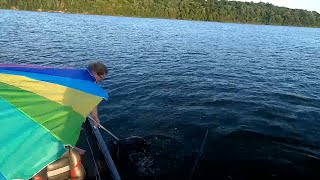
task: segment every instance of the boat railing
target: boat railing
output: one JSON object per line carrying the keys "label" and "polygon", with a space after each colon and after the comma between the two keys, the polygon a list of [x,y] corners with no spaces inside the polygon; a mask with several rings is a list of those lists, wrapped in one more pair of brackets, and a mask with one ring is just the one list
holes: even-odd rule
{"label": "boat railing", "polygon": [[92,120],[92,117],[89,116],[88,118],[90,118],[89,122],[97,139],[98,143],[98,144],[103,155],[107,164],[109,170],[111,174],[112,179],[115,180],[119,180],[121,179],[117,169],[111,156],[107,146],[104,140],[103,139],[101,134],[99,130],[94,124]]}

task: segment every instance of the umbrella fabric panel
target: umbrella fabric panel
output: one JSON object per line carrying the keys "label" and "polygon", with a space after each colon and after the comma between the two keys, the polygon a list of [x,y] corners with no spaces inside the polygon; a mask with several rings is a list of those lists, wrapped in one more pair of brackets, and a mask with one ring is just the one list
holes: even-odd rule
{"label": "umbrella fabric panel", "polygon": [[40,96],[32,92],[26,91],[22,89],[0,82],[0,96],[25,114],[29,116],[33,121],[37,123],[43,127],[54,136],[65,144],[75,145],[79,137],[81,125],[85,121],[85,117],[76,112],[70,107],[62,105]]}
{"label": "umbrella fabric panel", "polygon": [[94,106],[95,106],[101,102],[102,98],[98,96],[92,95],[75,89],[60,85],[37,80],[22,76],[7,74],[0,74],[0,81],[7,84],[27,91],[32,92],[45,98],[65,106],[70,106],[75,111],[82,115],[83,117],[87,117]]}
{"label": "umbrella fabric panel", "polygon": [[[0,121],[1,127],[0,146],[1,144],[0,153],[0,171],[6,179],[28,179],[30,178],[44,167],[57,159],[66,152],[63,143],[56,138],[40,125],[35,122],[29,117],[4,99],[0,98]],[[0,174],[0,179],[4,179],[3,178]]]}
{"label": "umbrella fabric panel", "polygon": [[64,68],[45,67],[43,66],[25,65],[15,64],[0,64],[0,69],[5,70],[19,71],[26,72],[31,72],[39,74],[44,74],[54,76],[66,77],[75,79],[79,79],[87,81],[96,81],[94,80],[96,79],[86,72],[88,70],[84,69],[80,69]]}
{"label": "umbrella fabric panel", "polygon": [[1,169],[0,172],[0,180],[5,180],[6,179],[2,173],[1,174]]}
{"label": "umbrella fabric panel", "polygon": [[74,79],[66,77],[50,76],[51,75],[32,73],[28,72],[16,71],[12,71],[4,70],[0,68],[0,72],[3,76],[3,78],[1,76],[0,79],[2,79],[7,77],[4,75],[15,75],[27,77],[35,80],[47,82],[64,86],[81,91],[104,98],[106,100],[108,99],[108,95],[101,87],[97,86],[94,82],[81,80],[77,79]]}

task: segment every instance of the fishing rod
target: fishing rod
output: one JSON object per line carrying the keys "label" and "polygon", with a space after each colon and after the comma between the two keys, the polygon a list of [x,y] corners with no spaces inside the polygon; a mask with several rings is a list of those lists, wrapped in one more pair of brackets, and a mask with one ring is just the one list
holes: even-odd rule
{"label": "fishing rod", "polygon": [[[99,125],[100,128],[101,126],[101,130],[102,129],[112,136],[115,140],[120,141],[120,139],[116,136],[103,126],[99,123],[94,120],[90,114],[88,117],[88,119],[94,122]],[[98,127],[93,126],[96,128]]]}

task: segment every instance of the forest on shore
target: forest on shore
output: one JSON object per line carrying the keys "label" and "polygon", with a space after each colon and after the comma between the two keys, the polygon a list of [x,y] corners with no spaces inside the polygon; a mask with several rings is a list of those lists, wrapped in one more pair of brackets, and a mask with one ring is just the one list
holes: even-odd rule
{"label": "forest on shore", "polygon": [[193,20],[241,23],[275,25],[295,26],[314,27],[320,27],[320,14],[315,11],[311,11],[274,6],[272,4],[260,2],[261,3],[220,0],[0,0],[0,9],[11,9],[37,11],[60,12],[73,13],[106,15],[155,18],[165,18],[172,19]]}

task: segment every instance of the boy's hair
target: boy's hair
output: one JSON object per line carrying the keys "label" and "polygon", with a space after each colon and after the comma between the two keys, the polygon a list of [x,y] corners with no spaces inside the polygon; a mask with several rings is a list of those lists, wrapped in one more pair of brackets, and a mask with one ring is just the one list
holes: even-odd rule
{"label": "boy's hair", "polygon": [[89,70],[92,72],[94,72],[98,74],[99,75],[108,74],[108,69],[105,64],[104,64],[100,62],[92,62],[94,63],[90,63],[88,66]]}

